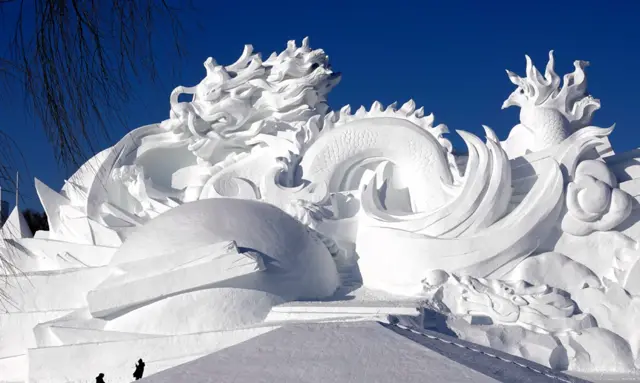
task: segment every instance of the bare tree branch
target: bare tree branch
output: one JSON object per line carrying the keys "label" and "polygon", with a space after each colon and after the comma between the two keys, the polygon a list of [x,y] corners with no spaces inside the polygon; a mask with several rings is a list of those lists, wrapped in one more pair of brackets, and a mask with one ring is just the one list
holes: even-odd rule
{"label": "bare tree branch", "polygon": [[[184,53],[179,44],[183,31],[180,20],[184,12],[193,10],[191,3],[180,2],[181,7],[172,6],[165,0],[0,0],[1,26],[9,31],[8,35],[0,30],[0,43],[6,38],[7,52],[0,51],[0,77],[5,85],[6,92],[0,91],[0,106],[15,98],[9,89],[15,89],[24,95],[25,115],[33,114],[52,146],[56,160],[62,165],[77,167],[95,152],[100,137],[109,139],[109,128],[114,124],[124,124],[121,111],[131,98],[132,80],[146,78],[157,80],[157,72],[154,39],[159,30],[169,31],[161,37],[170,35],[173,41],[172,61],[179,59]],[[0,125],[0,186],[15,190],[14,178],[15,160],[22,156],[5,126]],[[19,274],[8,247],[0,249],[0,279],[9,284],[7,276]],[[10,301],[0,285],[0,305]],[[5,242],[19,245],[17,241],[7,238]],[[12,132],[20,127],[11,126]]]}
{"label": "bare tree branch", "polygon": [[9,57],[0,57],[0,75],[7,81],[19,82],[25,92],[27,105],[41,124],[54,149],[55,156],[62,164],[77,166],[86,160],[88,154],[93,154],[98,137],[109,138],[109,123],[124,123],[119,112],[130,99],[132,79],[147,77],[156,81],[157,75],[154,36],[159,27],[169,32],[173,39],[174,59],[183,56],[179,43],[183,30],[180,20],[181,13],[193,8],[171,6],[166,1],[150,0],[113,0],[109,2],[94,0],[0,0],[0,9],[7,4],[17,8],[15,18],[15,30],[11,39]]}

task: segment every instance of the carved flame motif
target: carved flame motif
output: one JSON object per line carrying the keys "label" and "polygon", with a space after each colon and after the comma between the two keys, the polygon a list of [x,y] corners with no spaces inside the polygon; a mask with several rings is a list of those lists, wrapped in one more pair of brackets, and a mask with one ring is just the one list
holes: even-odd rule
{"label": "carved flame motif", "polygon": [[586,61],[576,60],[574,64],[574,72],[564,75],[563,84],[560,88],[560,77],[555,73],[553,51],[550,51],[544,77],[533,64],[530,57],[526,55],[526,77],[521,77],[507,69],[508,78],[518,88],[503,102],[502,109],[515,105],[521,108],[520,116],[521,124],[533,132],[540,142],[536,149],[541,149],[559,143],[577,130],[587,126],[591,121],[594,112],[600,108],[600,100],[594,98],[588,94],[585,68],[590,64]]}

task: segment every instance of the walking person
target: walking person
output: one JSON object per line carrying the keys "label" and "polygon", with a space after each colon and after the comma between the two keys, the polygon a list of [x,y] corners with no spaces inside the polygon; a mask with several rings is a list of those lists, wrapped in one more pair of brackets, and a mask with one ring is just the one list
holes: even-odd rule
{"label": "walking person", "polygon": [[142,359],[139,359],[138,363],[136,364],[136,368],[133,374],[133,377],[137,380],[141,379],[143,377],[145,364]]}
{"label": "walking person", "polygon": [[105,374],[101,373],[96,377],[96,383],[105,383],[104,379],[104,375]]}

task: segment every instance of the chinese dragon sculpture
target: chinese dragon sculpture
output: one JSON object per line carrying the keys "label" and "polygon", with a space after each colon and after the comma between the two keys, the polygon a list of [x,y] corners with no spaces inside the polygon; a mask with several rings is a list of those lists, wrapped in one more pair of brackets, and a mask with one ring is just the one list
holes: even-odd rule
{"label": "chinese dragon sculpture", "polygon": [[[117,143],[88,161],[57,194],[36,179],[36,187],[49,220],[50,232],[5,236],[4,251],[16,253],[16,264],[27,273],[46,270],[105,269],[95,283],[84,287],[88,304],[62,317],[36,321],[37,347],[75,345],[56,333],[58,327],[88,328],[108,334],[174,335],[216,330],[201,322],[152,329],[140,327],[136,311],[147,318],[186,304],[179,299],[186,294],[219,294],[215,299],[227,302],[230,296],[214,291],[262,291],[272,304],[299,299],[331,299],[351,270],[358,269],[358,284],[373,291],[425,300],[424,308],[450,316],[449,326],[458,336],[523,356],[560,370],[630,372],[640,365],[640,331],[633,326],[640,317],[639,214],[635,209],[640,183],[631,162],[637,154],[614,155],[606,137],[614,130],[589,125],[601,102],[587,93],[586,61],[575,61],[575,70],[561,79],[555,72],[552,51],[543,76],[526,56],[526,77],[506,71],[515,88],[502,107],[520,106],[520,122],[503,142],[485,125],[486,140],[459,130],[468,152],[458,155],[447,138],[448,128],[410,100],[399,107],[375,102],[369,108],[330,110],[326,96],[338,83],[341,75],[333,71],[323,50],[310,48],[307,38],[299,46],[291,40],[284,51],[264,60],[248,44],[235,64],[221,65],[211,58],[205,60],[206,77],[194,87],[178,87],[170,94],[170,119],[133,130]],[[139,271],[153,263],[157,277],[187,270],[185,261],[213,262],[213,272],[199,282],[155,293],[151,272]],[[266,312],[247,314],[223,330],[260,322]],[[241,278],[229,270],[243,258],[252,269]],[[490,337],[479,339],[477,331],[512,333],[497,343]],[[224,318],[240,307],[221,305],[215,309]],[[213,250],[234,256],[207,257]],[[258,302],[247,292],[248,302]],[[213,297],[202,295],[196,303]]]}

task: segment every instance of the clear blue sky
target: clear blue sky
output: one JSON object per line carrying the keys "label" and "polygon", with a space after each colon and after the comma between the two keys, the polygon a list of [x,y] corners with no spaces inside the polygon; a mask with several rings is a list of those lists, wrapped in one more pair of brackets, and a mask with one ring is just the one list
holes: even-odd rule
{"label": "clear blue sky", "polygon": [[[188,27],[184,47],[188,54],[175,74],[175,59],[161,50],[159,70],[163,80],[161,84],[140,83],[126,118],[130,129],[149,123],[158,122],[167,117],[169,93],[176,85],[194,85],[204,76],[203,62],[210,55],[221,63],[232,63],[238,58],[245,43],[250,43],[266,57],[272,52],[284,50],[287,40],[309,36],[312,47],[321,47],[328,53],[334,69],[343,72],[342,82],[329,96],[330,105],[335,108],[348,104],[370,106],[375,99],[386,105],[396,100],[402,103],[412,98],[428,112],[434,112],[437,123],[446,123],[452,130],[461,128],[482,135],[481,123],[492,127],[503,140],[517,122],[518,108],[500,110],[501,104],[514,88],[507,78],[505,68],[524,75],[524,55],[529,54],[542,72],[546,64],[548,51],[555,49],[556,71],[561,75],[573,70],[572,63],[577,59],[591,61],[588,71],[590,93],[602,100],[602,109],[597,112],[594,123],[601,126],[618,125],[611,139],[617,153],[640,145],[637,120],[640,83],[640,2],[631,0],[597,1],[404,1],[233,1],[195,0],[200,28]],[[0,93],[0,129],[15,139],[26,157],[28,168],[21,166],[21,189],[26,199],[23,207],[40,208],[31,179],[36,177],[58,190],[67,174],[54,163],[51,149],[39,127],[31,124],[26,111],[18,107],[2,107],[4,97]],[[127,132],[125,128],[114,122],[111,135],[117,139]],[[158,27],[157,42],[161,45],[169,33]],[[454,145],[459,146],[461,141],[454,137]],[[115,142],[103,142],[105,148]]]}

